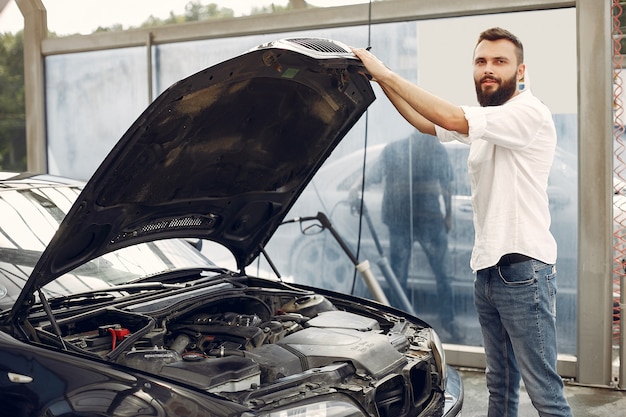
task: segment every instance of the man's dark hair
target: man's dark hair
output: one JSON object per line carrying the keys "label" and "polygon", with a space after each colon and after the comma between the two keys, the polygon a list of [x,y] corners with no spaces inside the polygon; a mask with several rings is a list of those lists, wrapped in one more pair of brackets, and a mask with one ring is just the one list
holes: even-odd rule
{"label": "man's dark hair", "polygon": [[518,63],[518,65],[524,63],[524,57],[523,46],[520,40],[514,35],[510,32],[504,29],[498,27],[494,27],[486,30],[482,32],[479,36],[476,46],[483,40],[492,41],[496,41],[501,39],[505,39],[513,43],[516,48]]}

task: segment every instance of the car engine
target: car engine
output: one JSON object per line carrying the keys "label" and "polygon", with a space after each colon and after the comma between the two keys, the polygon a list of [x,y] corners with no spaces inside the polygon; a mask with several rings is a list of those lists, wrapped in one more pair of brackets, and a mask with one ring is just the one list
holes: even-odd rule
{"label": "car engine", "polygon": [[[236,400],[257,409],[272,408],[305,398],[339,392],[349,395],[372,415],[391,417],[413,415],[442,408],[445,373],[440,342],[435,332],[423,322],[409,320],[367,305],[324,296],[310,291],[278,291],[266,288],[238,288],[226,286],[217,292],[215,287],[175,292],[168,296],[143,299],[139,302],[111,306],[59,320],[58,325],[68,348],[105,359],[123,366],[160,375],[214,394]],[[51,331],[44,326],[42,332]]]}

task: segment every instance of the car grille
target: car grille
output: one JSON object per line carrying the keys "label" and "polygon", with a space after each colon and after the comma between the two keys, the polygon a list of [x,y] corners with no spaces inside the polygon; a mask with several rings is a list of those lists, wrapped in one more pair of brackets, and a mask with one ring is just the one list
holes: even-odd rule
{"label": "car grille", "polygon": [[406,398],[406,392],[403,378],[399,375],[396,375],[380,383],[376,388],[375,398],[376,406],[381,417],[396,417],[402,415]]}
{"label": "car grille", "polygon": [[409,369],[409,376],[411,383],[411,390],[413,406],[421,410],[431,399],[432,387],[432,381],[428,366],[425,362],[421,362]]}

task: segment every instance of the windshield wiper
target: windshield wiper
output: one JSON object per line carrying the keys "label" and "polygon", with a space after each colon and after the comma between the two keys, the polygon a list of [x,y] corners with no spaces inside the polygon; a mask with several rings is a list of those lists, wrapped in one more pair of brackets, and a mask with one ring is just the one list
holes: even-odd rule
{"label": "windshield wiper", "polygon": [[[206,268],[194,268],[170,270],[142,277],[126,283],[109,287],[101,288],[78,293],[51,298],[47,300],[51,308],[55,309],[64,305],[75,304],[91,304],[115,300],[116,296],[112,294],[120,292],[137,293],[144,291],[151,291],[182,288],[187,285],[186,282],[200,280],[204,281],[208,278],[212,279],[215,277],[232,273],[228,269],[216,267],[214,268]],[[217,274],[212,277],[203,276],[203,272],[213,272]],[[166,283],[169,281],[175,281],[175,283]]]}
{"label": "windshield wiper", "polygon": [[110,293],[117,292],[126,292],[135,293],[143,291],[151,291],[163,289],[180,288],[180,285],[169,284],[165,284],[158,282],[153,283],[132,283],[97,289],[53,298],[47,301],[52,308],[57,308],[65,304],[67,304],[81,300],[80,304],[99,302],[112,300],[116,298],[116,297]]}
{"label": "windshield wiper", "polygon": [[[204,278],[203,273],[208,272],[216,273],[216,275],[221,275],[231,273],[228,269],[220,267],[198,267],[196,268],[187,268],[171,269],[138,278],[128,282],[133,283],[158,282],[164,283],[169,281],[182,282],[192,281],[197,279]],[[180,279],[184,277],[184,281]]]}

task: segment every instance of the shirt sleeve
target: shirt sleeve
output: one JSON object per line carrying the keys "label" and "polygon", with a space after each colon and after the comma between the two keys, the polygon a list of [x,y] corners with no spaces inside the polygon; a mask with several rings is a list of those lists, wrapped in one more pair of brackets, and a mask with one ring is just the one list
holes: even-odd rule
{"label": "shirt sleeve", "polygon": [[546,119],[546,114],[543,110],[543,105],[539,105],[533,97],[527,93],[518,96],[503,105],[482,107],[472,106],[461,106],[469,125],[468,139],[469,143],[479,139],[484,140],[493,144],[512,149],[522,149],[532,142]]}
{"label": "shirt sleeve", "polygon": [[466,136],[455,132],[447,131],[439,126],[435,126],[436,134],[440,141],[445,142],[456,140],[468,144],[478,140],[482,140],[511,149],[522,149],[531,143],[546,119],[546,111],[528,91],[515,97],[503,105],[482,107],[476,106],[461,106],[469,126],[469,132]]}
{"label": "shirt sleeve", "polygon": [[435,124],[435,130],[437,138],[442,142],[447,142],[458,141],[467,144],[471,143],[470,137],[467,135],[461,134],[457,132],[447,130]]}

